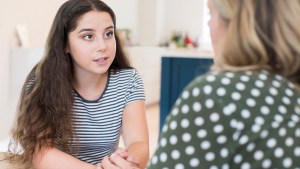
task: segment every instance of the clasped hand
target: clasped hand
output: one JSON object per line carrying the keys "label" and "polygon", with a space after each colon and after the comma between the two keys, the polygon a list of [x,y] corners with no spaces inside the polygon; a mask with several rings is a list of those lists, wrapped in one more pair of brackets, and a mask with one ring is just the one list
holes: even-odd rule
{"label": "clasped hand", "polygon": [[140,169],[140,163],[138,158],[127,154],[127,149],[123,149],[119,149],[110,156],[108,156],[104,157],[101,163],[97,164],[97,168],[95,169]]}

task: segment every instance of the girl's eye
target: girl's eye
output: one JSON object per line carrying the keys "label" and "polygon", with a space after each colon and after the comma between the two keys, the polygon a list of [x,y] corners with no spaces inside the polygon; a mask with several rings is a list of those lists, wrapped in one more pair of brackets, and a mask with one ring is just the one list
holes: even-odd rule
{"label": "girl's eye", "polygon": [[89,35],[85,35],[84,34],[83,39],[88,40],[92,40],[93,36],[94,35],[87,34]]}
{"label": "girl's eye", "polygon": [[105,32],[104,37],[107,39],[113,37],[114,34],[113,31],[108,31],[110,32]]}

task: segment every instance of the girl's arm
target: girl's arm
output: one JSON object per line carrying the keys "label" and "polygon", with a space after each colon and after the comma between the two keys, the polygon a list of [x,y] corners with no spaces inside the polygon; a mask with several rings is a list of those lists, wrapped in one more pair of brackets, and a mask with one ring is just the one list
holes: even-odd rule
{"label": "girl's arm", "polygon": [[37,152],[34,157],[33,164],[35,169],[96,169],[96,166],[82,161],[74,157],[55,148],[42,148],[41,151]]}
{"label": "girl's arm", "polygon": [[148,127],[146,119],[145,108],[145,102],[141,100],[137,101],[131,102],[125,107],[123,114],[123,123],[122,134],[125,146],[128,150],[128,154],[132,156],[137,157],[140,163],[140,168],[144,169],[146,165],[149,158],[149,144]]}

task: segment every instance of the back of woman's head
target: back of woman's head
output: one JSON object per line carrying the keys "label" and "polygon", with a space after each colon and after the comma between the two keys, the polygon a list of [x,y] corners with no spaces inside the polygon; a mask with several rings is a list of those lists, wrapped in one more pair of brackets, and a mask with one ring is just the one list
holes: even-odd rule
{"label": "back of woman's head", "polygon": [[300,0],[213,0],[214,3],[222,19],[226,22],[228,27],[222,55],[216,64],[216,68],[221,69],[241,70],[265,68],[284,76],[295,83],[300,84],[300,29],[297,27],[300,22]]}

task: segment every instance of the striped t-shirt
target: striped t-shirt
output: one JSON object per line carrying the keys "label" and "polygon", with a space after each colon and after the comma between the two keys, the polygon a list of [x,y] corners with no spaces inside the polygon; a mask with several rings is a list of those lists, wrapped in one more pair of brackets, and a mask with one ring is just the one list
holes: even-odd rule
{"label": "striped t-shirt", "polygon": [[78,150],[72,155],[83,161],[94,164],[99,163],[104,157],[113,153],[118,147],[122,124],[122,114],[125,107],[128,103],[138,100],[145,100],[145,96],[143,82],[140,76],[135,69],[121,69],[123,70],[112,71],[110,72],[106,87],[99,99],[92,101],[85,100],[74,90],[74,104],[73,127],[76,137],[77,142],[70,143],[71,149]]}

